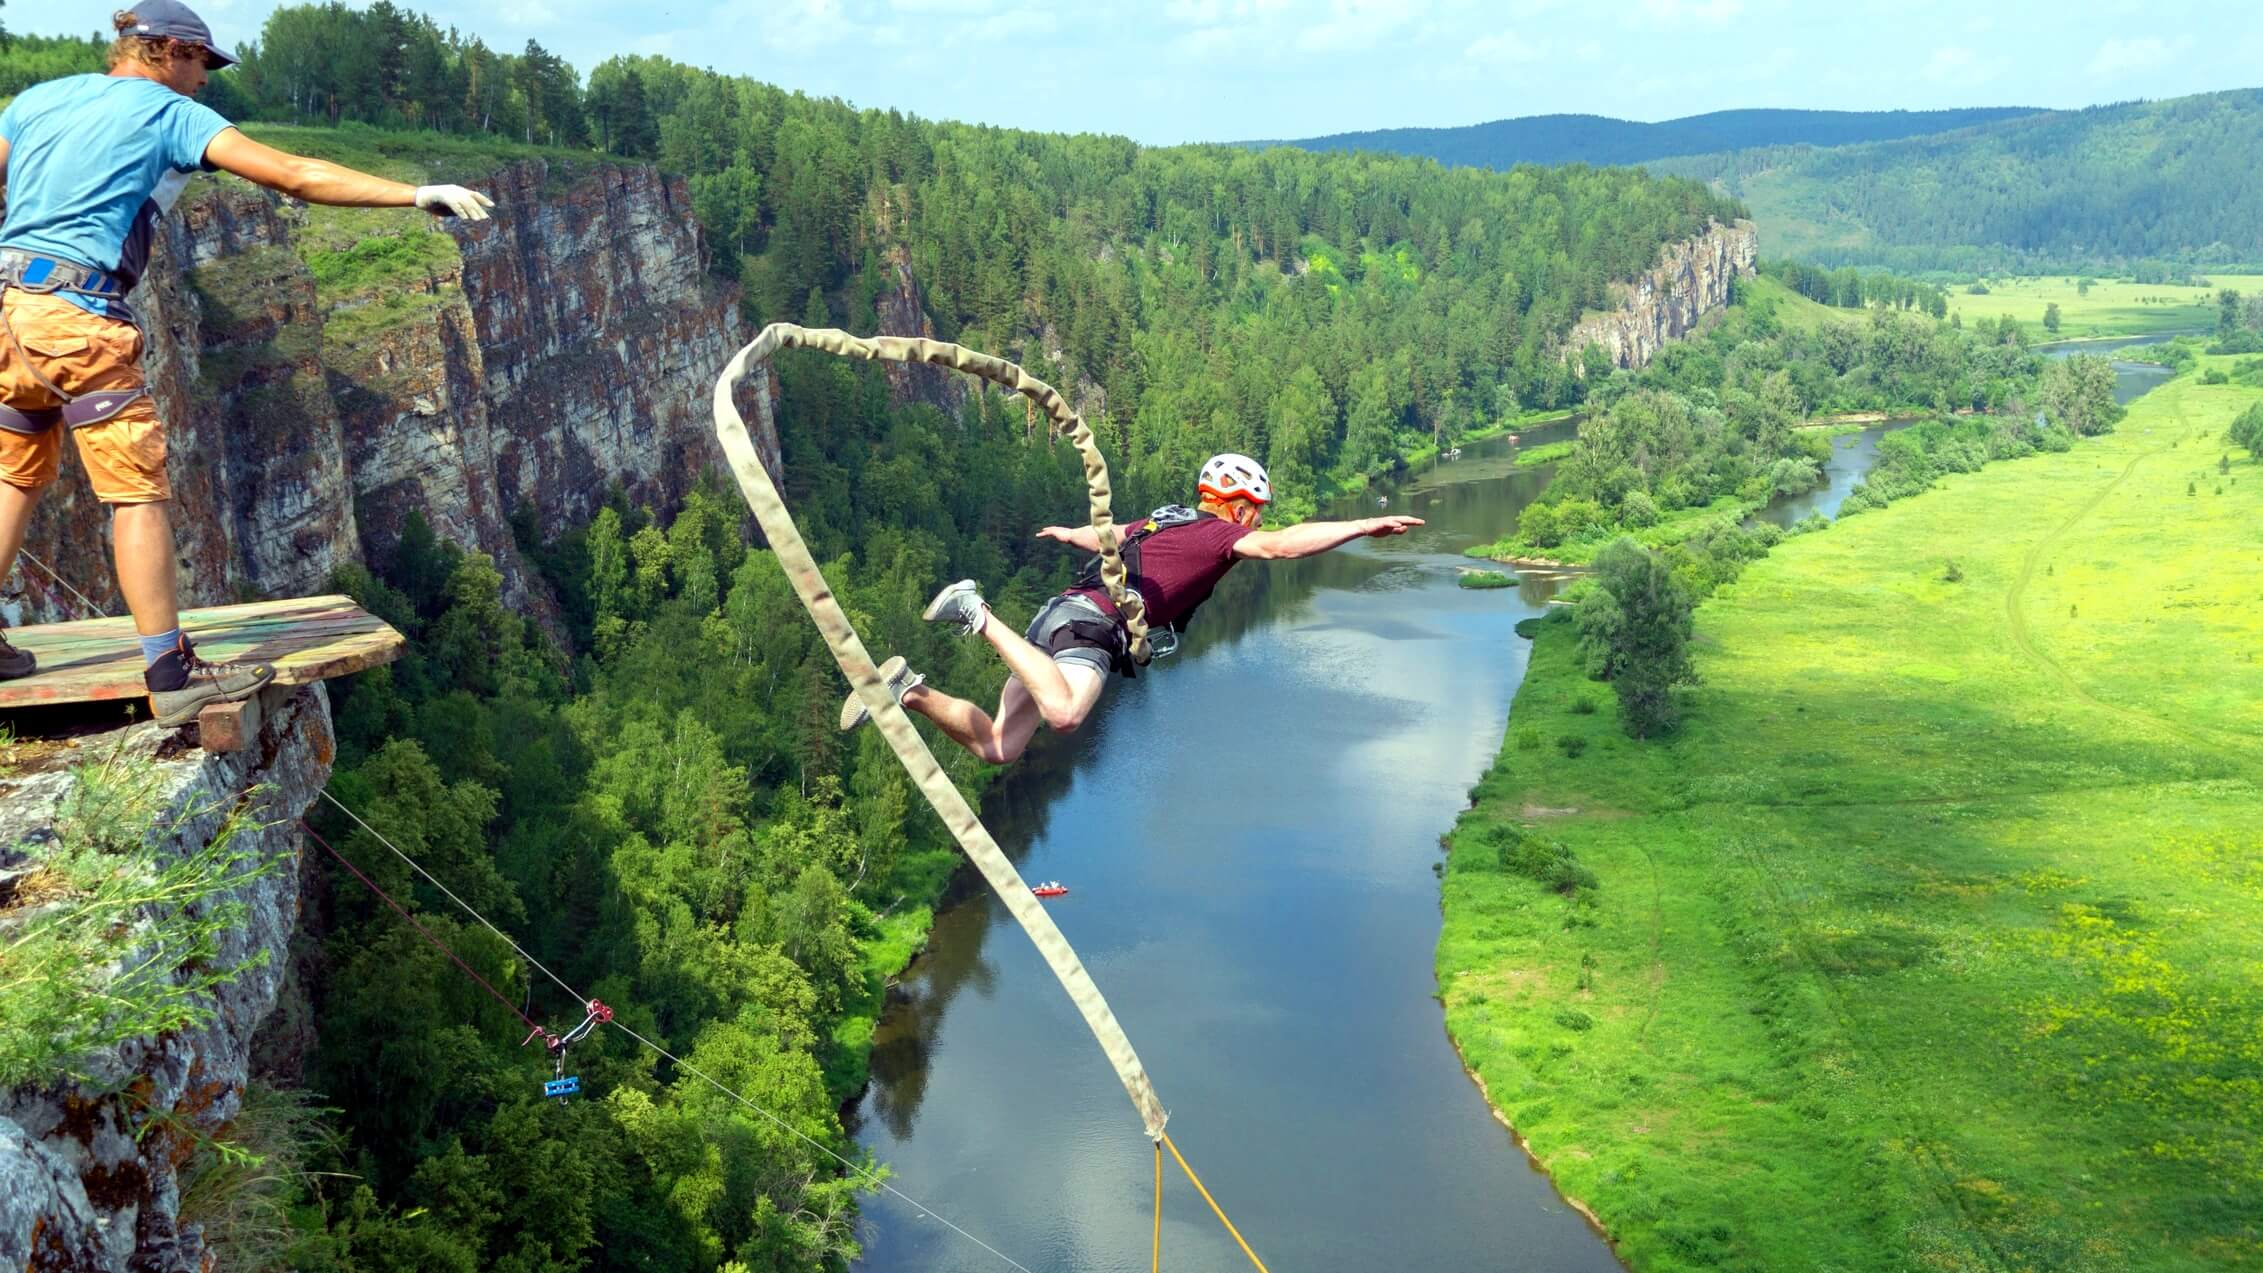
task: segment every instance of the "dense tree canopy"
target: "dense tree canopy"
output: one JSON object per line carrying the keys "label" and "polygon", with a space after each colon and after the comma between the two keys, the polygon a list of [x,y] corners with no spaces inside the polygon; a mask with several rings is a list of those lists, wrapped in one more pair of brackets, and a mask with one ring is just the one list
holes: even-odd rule
{"label": "dense tree canopy", "polygon": [[2105,266],[2121,272],[2151,261],[2218,266],[2254,263],[2263,244],[2263,190],[2249,176],[2263,138],[2263,88],[2029,115],[1953,132],[1843,147],[1771,146],[1654,164],[1652,168],[1707,179],[1752,200],[1764,229],[1780,230],[1774,249],[1828,264],[1868,264],[1902,268],[2054,273]]}

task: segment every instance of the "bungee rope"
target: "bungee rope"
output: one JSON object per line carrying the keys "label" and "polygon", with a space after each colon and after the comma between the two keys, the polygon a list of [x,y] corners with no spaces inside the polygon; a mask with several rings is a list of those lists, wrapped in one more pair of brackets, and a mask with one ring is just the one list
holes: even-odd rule
{"label": "bungee rope", "polygon": [[1112,512],[1108,469],[1086,422],[1055,389],[1010,361],[932,339],[882,336],[866,340],[842,331],[774,322],[734,355],[715,382],[713,408],[717,438],[764,535],[840,668],[908,775],[1046,961],[1113,1066],[1156,1149],[1156,1210],[1153,1234],[1153,1268],[1160,1269],[1161,1153],[1166,1147],[1259,1273],[1266,1269],[1164,1131],[1168,1117],[1131,1043],[1078,956],[959,790],[952,784],[901,706],[880,679],[874,661],[825,580],[752,441],[734,395],[742,384],[749,386],[759,419],[777,437],[768,362],[782,348],[805,348],[859,360],[934,364],[968,373],[1022,395],[1031,422],[1041,410],[1055,434],[1070,441],[1080,453],[1090,494],[1090,518],[1101,552],[1101,580],[1125,625],[1129,657],[1143,667],[1152,657],[1142,599],[1129,589]]}
{"label": "bungee rope", "polygon": [[909,776],[1039,951],[1080,1012],[1120,1079],[1151,1140],[1160,1140],[1168,1116],[1126,1034],[1069,943],[938,762],[879,676],[871,656],[828,586],[753,444],[733,394],[742,383],[750,385],[758,414],[776,436],[767,362],[782,348],[807,348],[861,360],[929,363],[960,370],[1024,395],[1080,453],[1090,491],[1090,518],[1100,544],[1103,583],[1124,620],[1134,661],[1145,663],[1149,657],[1144,608],[1129,589],[1111,511],[1108,470],[1087,425],[1058,392],[1011,362],[944,342],[920,338],[882,337],[866,340],[841,331],[772,323],[732,358],[715,383],[713,411],[718,439],[765,537],[837,662]]}

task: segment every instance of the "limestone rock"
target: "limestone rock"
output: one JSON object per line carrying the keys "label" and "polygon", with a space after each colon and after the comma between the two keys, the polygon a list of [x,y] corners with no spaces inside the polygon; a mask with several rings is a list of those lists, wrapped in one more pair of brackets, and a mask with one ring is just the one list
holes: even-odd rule
{"label": "limestone rock", "polygon": [[210,843],[229,807],[255,788],[263,788],[253,822],[234,842],[271,866],[234,892],[245,907],[244,923],[221,936],[220,965],[254,964],[213,993],[211,1019],[200,1028],[127,1041],[86,1061],[95,1083],[52,1082],[0,1092],[0,1268],[145,1273],[198,1273],[207,1263],[202,1235],[181,1220],[178,1169],[200,1139],[220,1132],[239,1109],[257,1033],[274,1008],[299,914],[302,836],[296,821],[328,779],[335,746],[326,693],[318,683],[300,691],[268,715],[256,747],[226,755],[178,747],[174,732],[147,725],[86,737],[35,772],[0,780],[0,868],[34,862],[53,838],[57,805],[72,783],[69,767],[79,757],[109,756],[112,749],[155,763],[163,787],[158,826],[170,829],[151,845],[161,858],[185,858]]}
{"label": "limestone rock", "polygon": [[1665,344],[1690,332],[1704,316],[1728,305],[1732,279],[1753,273],[1757,257],[1757,233],[1751,220],[1740,220],[1728,226],[1717,223],[1696,238],[1666,245],[1660,265],[1635,280],[1613,286],[1621,301],[1612,311],[1586,316],[1571,329],[1563,344],[1565,355],[1584,376],[1580,355],[1590,344],[1600,346],[1618,368],[1643,368]]}

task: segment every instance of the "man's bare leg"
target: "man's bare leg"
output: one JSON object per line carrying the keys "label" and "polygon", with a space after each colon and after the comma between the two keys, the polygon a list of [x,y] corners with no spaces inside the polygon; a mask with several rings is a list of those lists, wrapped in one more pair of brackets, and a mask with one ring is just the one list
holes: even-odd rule
{"label": "man's bare leg", "polygon": [[971,702],[923,685],[907,689],[901,701],[903,707],[933,721],[950,738],[988,764],[1007,764],[1020,757],[1042,720],[1038,708],[1020,681],[1010,677],[1004,686],[995,716]]}
{"label": "man's bare leg", "polygon": [[[1004,765],[1020,758],[1045,715],[1020,677],[1014,675],[1005,683],[995,715],[987,713],[973,703],[922,685],[906,691],[901,701],[905,708],[927,717],[958,743],[987,763]],[[1105,687],[1105,675],[1087,665],[1058,666],[1057,673],[1069,693],[1070,710],[1054,728],[1059,732],[1070,732],[1089,715]]]}
{"label": "man's bare leg", "polygon": [[1070,671],[986,609],[981,634],[997,650],[1011,673],[1033,699],[1045,723],[1059,733],[1077,729],[1098,699],[1097,689],[1106,679],[1091,668],[1077,668],[1077,672],[1090,672],[1094,693],[1082,695],[1070,680]]}
{"label": "man's bare leg", "polygon": [[150,637],[164,634],[178,626],[173,540],[166,501],[113,505],[114,556],[119,584],[139,634]]}
{"label": "man's bare leg", "polygon": [[4,578],[16,559],[28,532],[28,524],[43,487],[24,488],[0,482],[0,578]]}

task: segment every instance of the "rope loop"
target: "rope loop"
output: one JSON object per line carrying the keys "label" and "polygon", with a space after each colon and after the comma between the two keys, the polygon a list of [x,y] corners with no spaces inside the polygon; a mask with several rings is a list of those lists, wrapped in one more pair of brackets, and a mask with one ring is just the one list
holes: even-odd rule
{"label": "rope loop", "polygon": [[872,658],[815,562],[748,431],[734,394],[742,384],[749,385],[758,414],[776,437],[771,384],[765,365],[781,348],[806,348],[860,360],[927,363],[959,370],[1020,394],[1080,451],[1090,492],[1091,519],[1102,553],[1102,579],[1126,626],[1133,657],[1142,664],[1150,658],[1144,609],[1136,592],[1129,590],[1111,511],[1108,468],[1085,421],[1056,390],[1009,361],[935,340],[884,336],[866,340],[835,329],[809,329],[781,323],[770,325],[733,357],[714,384],[713,413],[719,443],[767,541],[838,665],[910,778],[1045,959],[1107,1056],[1151,1139],[1159,1137],[1168,1117],[1132,1045],[1078,956],[949,776],[879,676]]}

